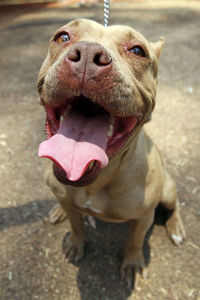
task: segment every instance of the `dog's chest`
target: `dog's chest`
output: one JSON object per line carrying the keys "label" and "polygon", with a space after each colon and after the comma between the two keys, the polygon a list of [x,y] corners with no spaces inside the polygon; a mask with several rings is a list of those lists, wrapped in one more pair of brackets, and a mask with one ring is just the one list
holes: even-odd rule
{"label": "dog's chest", "polygon": [[71,205],[75,209],[79,211],[81,213],[87,215],[94,216],[98,218],[106,221],[115,222],[122,222],[126,220],[118,213],[113,213],[112,210],[111,199],[110,199],[105,191],[102,191],[98,194],[88,194],[83,190],[77,192]]}
{"label": "dog's chest", "polygon": [[76,210],[83,214],[96,217],[105,221],[112,222],[124,222],[133,218],[133,217],[137,218],[140,213],[140,209],[136,208],[133,201],[129,201],[124,199],[117,198],[113,199],[109,197],[107,193],[103,190],[98,194],[89,194],[82,190],[77,192],[73,200],[70,204],[71,207]]}

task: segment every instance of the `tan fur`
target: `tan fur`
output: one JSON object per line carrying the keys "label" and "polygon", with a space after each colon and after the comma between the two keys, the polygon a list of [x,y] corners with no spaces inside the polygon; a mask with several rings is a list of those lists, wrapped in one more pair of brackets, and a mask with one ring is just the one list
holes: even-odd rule
{"label": "tan fur", "polygon": [[[143,116],[140,124],[126,144],[110,161],[107,167],[103,169],[94,183],[85,187],[76,188],[61,184],[55,177],[52,171],[52,163],[50,162],[45,175],[45,180],[57,198],[62,208],[69,218],[72,228],[72,232],[67,245],[66,255],[76,260],[82,258],[84,251],[84,246],[87,240],[81,215],[87,215],[96,217],[105,221],[114,222],[130,221],[131,230],[125,251],[125,257],[121,268],[122,275],[129,285],[132,279],[131,270],[145,267],[142,251],[142,247],[145,235],[153,222],[155,208],[161,202],[165,207],[174,211],[167,224],[168,233],[172,240],[177,244],[185,238],[185,232],[179,215],[175,184],[165,170],[159,151],[142,127],[155,105],[157,79],[158,61],[164,42],[163,38],[156,43],[150,43],[138,32],[126,26],[113,26],[106,28],[95,22],[87,20],[76,20],[62,27],[72,30],[75,42],[86,41],[101,44],[111,55],[120,79],[118,85],[116,82],[116,90],[109,94],[110,99],[105,99],[104,106],[115,115],[122,116],[130,116],[134,113]],[[38,82],[39,91],[44,102],[55,105],[50,95],[48,82],[54,80],[53,88],[58,89],[59,85],[54,76],[56,67],[69,49],[56,48],[51,42],[48,55],[40,71]],[[120,47],[131,40],[137,41],[147,49],[149,57],[146,61],[135,58],[133,59],[123,53]],[[56,211],[52,218],[52,222],[57,221],[63,212]],[[109,80],[104,83],[106,90]],[[94,90],[93,96],[97,97]],[[73,94],[72,89],[68,92]]]}

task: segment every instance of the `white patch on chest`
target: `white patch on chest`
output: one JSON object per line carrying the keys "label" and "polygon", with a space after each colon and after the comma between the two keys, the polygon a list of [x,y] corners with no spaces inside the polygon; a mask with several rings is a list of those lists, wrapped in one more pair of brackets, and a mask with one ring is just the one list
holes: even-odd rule
{"label": "white patch on chest", "polygon": [[91,204],[90,200],[89,200],[84,203],[85,204],[80,207],[85,208],[89,209],[98,214],[100,214],[102,211],[98,209],[91,206]]}
{"label": "white patch on chest", "polygon": [[91,226],[91,228],[95,230],[96,228],[96,223],[94,217],[90,216],[87,216],[87,218],[89,226]]}

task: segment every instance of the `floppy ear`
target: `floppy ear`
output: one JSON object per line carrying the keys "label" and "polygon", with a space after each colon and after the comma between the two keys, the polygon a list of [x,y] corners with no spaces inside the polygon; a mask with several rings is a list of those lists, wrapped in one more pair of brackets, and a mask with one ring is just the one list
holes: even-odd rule
{"label": "floppy ear", "polygon": [[155,52],[158,59],[159,59],[160,55],[161,55],[162,49],[165,43],[165,39],[164,37],[160,37],[160,40],[158,42],[152,43],[151,44]]}

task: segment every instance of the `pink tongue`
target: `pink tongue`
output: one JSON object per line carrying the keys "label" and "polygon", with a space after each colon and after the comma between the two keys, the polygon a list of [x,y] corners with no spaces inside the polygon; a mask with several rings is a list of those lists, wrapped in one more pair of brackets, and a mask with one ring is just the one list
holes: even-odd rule
{"label": "pink tongue", "polygon": [[105,152],[107,143],[107,134],[109,123],[108,117],[101,115],[89,118],[86,117],[80,113],[73,111],[65,117],[57,133],[49,139],[40,143],[38,155],[41,157],[47,157],[51,159],[61,166],[67,174],[67,178],[72,181],[78,180],[83,174],[89,163],[94,160],[98,161],[102,169],[108,164],[108,158]]}

